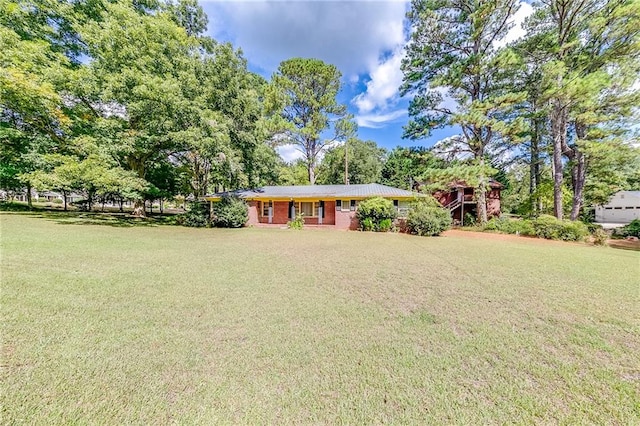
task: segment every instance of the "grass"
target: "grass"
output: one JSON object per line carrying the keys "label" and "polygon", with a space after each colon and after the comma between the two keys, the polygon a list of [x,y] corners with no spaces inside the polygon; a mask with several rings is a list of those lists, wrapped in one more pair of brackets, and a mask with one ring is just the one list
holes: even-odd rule
{"label": "grass", "polygon": [[526,239],[502,241],[460,237],[419,238],[405,235],[311,230],[299,232],[277,229],[193,229],[167,226],[137,227],[64,225],[64,217],[2,213],[1,218],[2,296],[1,415],[4,424],[129,424],[434,423],[438,424],[555,423],[607,423],[632,424],[640,422],[640,375],[639,254],[635,252]]}

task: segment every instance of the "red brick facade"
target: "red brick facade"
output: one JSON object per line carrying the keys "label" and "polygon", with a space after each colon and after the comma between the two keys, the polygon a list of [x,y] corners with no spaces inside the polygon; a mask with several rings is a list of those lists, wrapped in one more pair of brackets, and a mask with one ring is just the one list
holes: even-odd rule
{"label": "red brick facade", "polygon": [[[321,224],[318,217],[304,217],[305,225],[324,225],[331,226],[337,229],[349,229],[354,230],[358,229],[358,222],[355,216],[355,211],[348,211],[336,210],[336,204],[335,200],[326,200],[324,203],[324,216]],[[290,201],[271,201],[273,215],[271,219],[271,224],[276,225],[284,225],[290,221]],[[263,215],[262,206],[262,201],[252,200],[248,201],[249,213],[249,219],[246,225],[269,224],[269,220],[268,215]]]}

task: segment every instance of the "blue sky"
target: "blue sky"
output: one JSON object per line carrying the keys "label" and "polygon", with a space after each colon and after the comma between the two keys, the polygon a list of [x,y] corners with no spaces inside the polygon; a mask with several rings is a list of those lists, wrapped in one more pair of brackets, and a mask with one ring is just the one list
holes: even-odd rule
{"label": "blue sky", "polygon": [[[456,133],[454,129],[444,129],[434,132],[431,138],[415,141],[402,139],[402,126],[408,122],[407,112],[408,100],[400,97],[398,89],[402,81],[400,65],[408,35],[405,16],[409,3],[403,0],[369,0],[347,1],[305,0],[242,0],[199,0],[209,18],[208,34],[219,41],[229,41],[237,48],[242,49],[251,69],[269,79],[281,61],[294,57],[316,58],[337,66],[342,73],[343,89],[338,98],[340,102],[346,104],[358,123],[358,138],[375,141],[378,145],[390,149],[396,146],[432,146],[435,142]],[[294,149],[282,149],[280,154],[289,161],[292,157]]]}

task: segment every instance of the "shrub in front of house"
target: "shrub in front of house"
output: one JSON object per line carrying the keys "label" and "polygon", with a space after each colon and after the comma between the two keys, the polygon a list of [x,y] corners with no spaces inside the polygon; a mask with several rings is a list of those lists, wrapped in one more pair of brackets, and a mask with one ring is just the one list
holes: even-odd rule
{"label": "shrub in front of house", "polygon": [[360,227],[362,231],[373,231],[375,230],[375,226],[373,220],[370,218],[364,218],[363,220],[359,221]]}
{"label": "shrub in front of house", "polygon": [[548,239],[570,241],[578,241],[583,240],[589,235],[589,231],[586,225],[579,221],[573,221],[559,220],[553,216],[547,215],[542,215],[532,221],[533,226],[536,236]]}
{"label": "shrub in front of house", "polygon": [[406,223],[406,228],[409,233],[421,236],[435,236],[439,235],[444,231],[450,228],[451,224],[451,217],[449,211],[428,201],[417,201],[408,212]]}
{"label": "shrub in front of house", "polygon": [[386,219],[381,220],[378,226],[378,232],[389,232],[393,227],[393,220],[388,218]]}
{"label": "shrub in front of house", "polygon": [[291,221],[287,222],[287,226],[289,229],[298,230],[302,230],[305,222],[303,213],[297,213],[295,219]]}
{"label": "shrub in front of house", "polygon": [[361,230],[368,231],[376,231],[387,232],[391,227],[392,221],[396,218],[397,212],[392,201],[381,197],[373,197],[364,200],[359,203],[356,214]]}
{"label": "shrub in front of house", "polygon": [[605,230],[601,228],[597,228],[593,233],[592,231],[592,236],[593,244],[596,245],[606,246],[608,241],[609,235]]}
{"label": "shrub in front of house", "polygon": [[532,223],[530,220],[522,219],[521,220],[515,219],[511,219],[504,217],[499,218],[492,218],[484,225],[483,230],[508,234],[512,234],[528,236],[535,236],[535,231]]}
{"label": "shrub in front of house", "polygon": [[200,202],[193,202],[188,206],[188,210],[184,213],[181,214],[176,217],[176,223],[183,226],[190,227],[207,227],[211,226],[210,215],[208,207],[208,204]]}
{"label": "shrub in front of house", "polygon": [[245,201],[236,196],[224,196],[220,201],[214,204],[213,215],[213,221],[216,227],[235,228],[239,228],[245,225],[249,218],[248,213],[248,207]]}
{"label": "shrub in front of house", "polygon": [[630,237],[628,236],[640,238],[640,219],[634,219],[628,224],[622,228],[622,235],[626,237]]}

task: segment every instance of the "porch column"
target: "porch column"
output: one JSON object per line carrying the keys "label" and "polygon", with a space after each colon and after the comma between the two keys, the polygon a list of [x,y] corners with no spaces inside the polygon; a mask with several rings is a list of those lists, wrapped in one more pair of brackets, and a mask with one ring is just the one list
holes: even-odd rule
{"label": "porch column", "polygon": [[268,223],[270,224],[272,223],[273,213],[273,207],[268,207]]}
{"label": "porch column", "polygon": [[318,210],[318,224],[321,225],[323,224],[323,207],[319,207]]}

